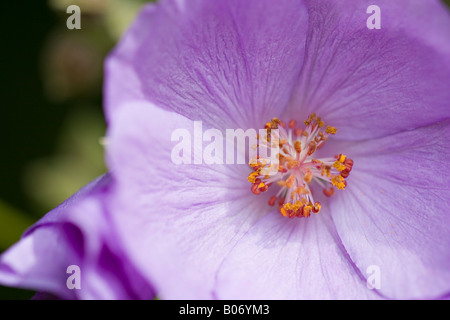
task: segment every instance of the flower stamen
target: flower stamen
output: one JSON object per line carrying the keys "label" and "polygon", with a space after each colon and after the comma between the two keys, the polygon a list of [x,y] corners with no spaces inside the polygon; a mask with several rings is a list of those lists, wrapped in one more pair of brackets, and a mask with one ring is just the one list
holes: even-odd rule
{"label": "flower stamen", "polygon": [[256,161],[252,161],[250,165],[253,169],[247,179],[252,185],[251,191],[258,195],[269,190],[270,186],[274,183],[279,187],[278,193],[270,198],[268,203],[271,207],[277,204],[281,216],[292,218],[297,217],[310,217],[311,213],[318,214],[322,207],[320,202],[314,201],[311,185],[313,182],[321,187],[325,196],[330,197],[335,193],[335,189],[344,190],[347,185],[347,179],[353,167],[353,160],[342,154],[327,158],[313,158],[314,153],[327,141],[329,136],[337,133],[337,129],[329,125],[325,127],[324,121],[313,112],[304,122],[305,128],[297,127],[297,121],[293,119],[286,123],[275,118],[265,124],[267,134],[260,141],[259,147],[273,144],[269,137],[273,129],[277,129],[279,149],[278,157],[279,163],[277,170],[273,175],[267,175],[268,169],[272,168],[269,160],[257,157]]}

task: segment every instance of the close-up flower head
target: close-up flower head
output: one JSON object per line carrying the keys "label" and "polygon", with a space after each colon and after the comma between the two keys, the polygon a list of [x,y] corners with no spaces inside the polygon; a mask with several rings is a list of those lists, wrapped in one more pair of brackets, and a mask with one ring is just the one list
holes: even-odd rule
{"label": "close-up flower head", "polygon": [[[11,209],[15,203],[24,203],[6,195],[2,199],[11,203],[5,215],[0,215],[1,233],[18,224],[16,216],[21,215],[21,227],[0,250],[0,298],[8,298],[8,292],[30,292],[32,299],[259,300],[325,300],[446,299],[450,298],[450,29],[450,12],[446,2],[435,0],[159,0],[155,2],[112,0],[89,5],[87,1],[50,1],[48,5],[59,29],[50,33],[39,58],[43,90],[47,93],[50,117],[38,118],[39,127],[53,122],[62,124],[42,137],[48,151],[52,135],[60,134],[60,150],[43,153],[47,160],[27,162],[21,177],[31,203]],[[64,123],[56,114],[69,114]]]}

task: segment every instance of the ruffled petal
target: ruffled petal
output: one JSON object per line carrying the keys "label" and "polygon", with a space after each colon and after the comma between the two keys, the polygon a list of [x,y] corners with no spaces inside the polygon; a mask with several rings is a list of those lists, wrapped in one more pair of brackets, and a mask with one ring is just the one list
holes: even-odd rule
{"label": "ruffled petal", "polygon": [[143,95],[150,102],[183,115],[192,120],[202,120],[219,128],[258,127],[274,116],[279,115],[286,106],[297,78],[302,63],[307,22],[306,11],[301,1],[294,0],[272,1],[268,0],[194,1],[177,1],[165,0],[155,6],[146,7],[109,59],[105,69],[108,75],[106,86],[107,115],[109,115],[123,95],[121,91],[126,86],[135,97]]}
{"label": "ruffled petal", "polygon": [[[36,290],[63,299],[123,299],[154,298],[153,288],[145,281],[131,264],[123,251],[105,210],[102,198],[109,187],[110,177],[104,176],[85,187],[72,197],[49,213],[25,233],[21,240],[0,256],[0,284]],[[70,266],[78,266],[80,289],[69,289],[67,281],[74,271]]]}
{"label": "ruffled petal", "polygon": [[450,116],[450,91],[448,87],[450,80],[450,18],[447,8],[439,1],[383,1],[375,1],[381,10],[381,29],[367,29],[366,20],[372,15],[365,12],[374,1],[339,1],[313,0],[306,1],[309,18],[304,63],[290,106],[286,112],[287,116],[302,119],[310,113],[316,112],[326,121],[339,129],[338,139],[359,140],[377,137],[432,124]]}
{"label": "ruffled petal", "polygon": [[369,266],[377,266],[381,274],[380,292],[388,297],[401,299],[438,297],[450,291],[450,222],[448,211],[450,204],[450,174],[448,168],[450,156],[450,120],[441,123],[375,140],[346,146],[354,161],[353,171],[348,179],[349,184],[345,192],[335,196],[331,204],[332,214],[339,235],[351,258],[364,275]]}

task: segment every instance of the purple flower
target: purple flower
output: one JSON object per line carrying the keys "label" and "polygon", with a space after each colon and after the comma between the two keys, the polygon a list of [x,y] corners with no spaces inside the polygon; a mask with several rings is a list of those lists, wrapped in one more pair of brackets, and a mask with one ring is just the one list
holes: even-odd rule
{"label": "purple flower", "polygon": [[[111,178],[108,174],[92,182],[52,211],[25,232],[21,240],[7,251],[0,258],[0,283],[4,285],[37,290],[45,294],[37,294],[36,299],[54,297],[61,299],[145,299],[154,297],[154,290],[130,262],[129,258],[123,249],[113,226],[104,199],[110,188]],[[71,280],[71,275],[75,275],[72,266],[77,266],[79,279]],[[76,288],[71,287],[76,284]]]}
{"label": "purple flower", "polygon": [[[86,267],[111,290],[139,293],[136,284],[150,282],[161,298],[307,299],[438,298],[450,293],[450,222],[445,213],[450,202],[448,163],[450,155],[450,42],[450,19],[445,7],[436,1],[376,1],[382,12],[381,30],[366,28],[368,1],[278,1],[260,0],[198,1],[168,0],[145,8],[106,63],[105,112],[109,124],[107,157],[111,181],[99,192],[91,192],[72,207],[56,209],[58,220],[75,219],[76,233],[59,226],[41,239],[32,241],[47,244],[47,238],[62,237],[71,244],[82,238],[89,253],[80,254]],[[253,170],[249,165],[208,164],[176,165],[171,160],[173,131],[182,128],[191,130],[198,119],[205,129],[261,128],[269,121],[271,126],[280,124],[274,118],[284,120],[287,128],[293,119],[291,135],[301,128],[316,138],[316,146],[288,142],[291,156],[305,152],[311,165],[308,172],[303,161],[288,166],[295,182],[284,177],[271,184],[260,175],[251,177]],[[58,294],[61,280],[55,276],[69,261],[59,259],[51,274],[46,273],[43,260],[58,253],[55,249],[46,246],[47,253],[33,255],[35,261],[24,270],[20,270],[29,233],[0,259],[0,282],[36,288]],[[296,193],[303,208],[280,207],[281,214],[271,204],[279,189]],[[108,253],[115,257],[99,266],[85,261],[98,261],[103,245],[118,251]],[[117,269],[117,264],[127,266],[107,278],[100,277],[102,270]],[[372,276],[380,276],[374,291],[366,287]],[[340,189],[329,199],[320,190],[329,195],[331,184]],[[340,154],[350,155],[355,166],[350,166]],[[101,219],[92,230],[91,214]],[[313,191],[301,195],[310,180]],[[93,292],[101,286],[85,280]],[[305,206],[311,217],[288,219],[289,215],[307,216]],[[259,184],[252,192],[248,181]],[[338,159],[314,162],[335,155]],[[307,128],[296,125],[307,120]]]}

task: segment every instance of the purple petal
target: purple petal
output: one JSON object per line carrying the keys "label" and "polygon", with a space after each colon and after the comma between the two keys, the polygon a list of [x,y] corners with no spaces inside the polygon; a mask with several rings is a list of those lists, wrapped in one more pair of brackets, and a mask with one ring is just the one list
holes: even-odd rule
{"label": "purple petal", "polygon": [[380,299],[375,291],[368,289],[365,280],[358,274],[341,245],[327,210],[322,210],[319,214],[306,219],[292,219],[284,218],[276,212],[272,212],[260,220],[238,243],[225,260],[217,276],[216,293],[218,298],[223,299],[373,299]]}
{"label": "purple petal", "polygon": [[173,1],[167,0],[145,9],[107,62],[107,73],[112,79],[107,81],[107,115],[114,108],[119,92],[125,87],[133,87],[135,97],[142,95],[157,105],[176,112],[192,120],[201,120],[220,127],[235,128],[259,127],[283,110],[287,104],[300,69],[303,57],[307,18],[306,11],[300,1],[288,0],[275,2],[270,0],[192,1]]}
{"label": "purple petal", "polygon": [[268,210],[266,196],[255,196],[251,193],[247,177],[250,171],[248,165],[227,165],[185,164],[177,165],[171,162],[171,150],[174,144],[170,140],[172,132],[178,128],[192,129],[192,122],[182,116],[153,106],[147,103],[133,103],[114,114],[108,135],[109,143],[108,161],[117,183],[111,200],[116,224],[120,227],[120,236],[124,238],[126,248],[140,268],[155,285],[159,296],[166,299],[192,298],[207,299],[213,298],[212,291],[215,275],[222,260],[231,249],[256,220]]}
{"label": "purple petal", "polygon": [[[309,12],[298,2],[267,3],[263,1],[228,2],[192,1],[185,8],[184,1],[168,1],[147,8],[110,58],[107,66],[109,75],[106,88],[107,112],[110,122],[108,162],[117,181],[111,199],[115,223],[120,226],[119,237],[123,237],[126,249],[148,279],[152,279],[162,298],[210,298],[222,291],[213,292],[218,268],[244,235],[267,210],[261,206],[266,200],[250,195],[246,181],[248,167],[192,165],[174,165],[171,161],[171,133],[178,128],[192,129],[192,120],[203,120],[206,126],[220,128],[257,127],[284,109],[298,75],[300,80],[292,105],[297,116],[310,110],[325,112],[324,119],[342,127],[343,137],[349,139],[375,137],[433,122],[448,115],[447,103],[449,95],[445,88],[450,73],[446,45],[437,46],[448,27],[446,12],[439,14],[431,26],[427,24],[417,36],[409,34],[402,24],[387,22],[382,32],[367,34],[365,6],[353,1],[348,11],[331,2],[308,2]],[[336,250],[331,255],[337,259],[340,271],[351,266]],[[346,281],[356,285],[356,276],[350,272]],[[406,15],[411,18],[417,7],[407,8]],[[427,14],[435,12],[436,6],[432,5]],[[329,31],[334,28],[338,29],[337,36]],[[395,9],[386,17],[400,13]],[[331,50],[323,50],[327,44],[331,44]],[[355,13],[351,21],[347,12]],[[306,256],[318,257],[308,251]],[[363,15],[356,14],[361,6]],[[316,97],[329,100],[319,102]],[[285,292],[293,292],[288,285]],[[309,26],[305,21],[309,13]],[[307,44],[304,64],[305,40]]]}
{"label": "purple petal", "polygon": [[355,163],[349,179],[349,186],[343,194],[336,195],[331,204],[332,216],[339,234],[350,256],[364,275],[370,265],[379,266],[381,274],[381,293],[392,298],[433,298],[450,291],[450,220],[447,215],[450,204],[450,175],[447,169],[450,156],[450,121],[363,143],[355,144],[347,149]]}
{"label": "purple petal", "polygon": [[[64,299],[124,299],[153,298],[154,294],[152,289],[148,284],[132,266],[123,251],[104,208],[103,196],[109,186],[110,180],[108,175],[85,187],[72,197],[49,213],[26,232],[21,240],[13,246],[0,257],[0,284],[36,290]],[[67,280],[72,275],[68,271],[68,267],[74,265],[80,268],[80,278],[81,289],[68,289]]]}
{"label": "purple petal", "polygon": [[[450,92],[448,88],[450,80],[450,18],[447,8],[439,1],[394,1],[386,0],[373,2],[369,1],[306,1],[309,15],[309,21],[305,57],[298,83],[286,116],[301,118],[314,111],[326,121],[339,129],[338,139],[359,140],[383,136],[405,130],[432,124],[450,116]],[[366,22],[370,15],[365,12],[371,4],[377,4],[381,10],[381,29],[367,29]]]}

